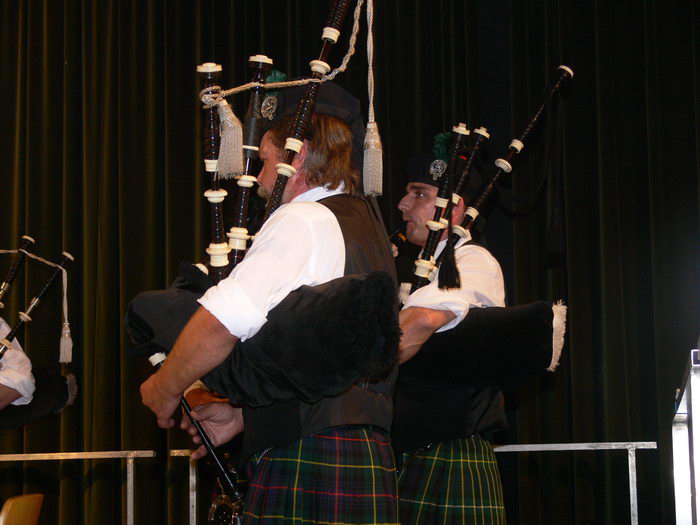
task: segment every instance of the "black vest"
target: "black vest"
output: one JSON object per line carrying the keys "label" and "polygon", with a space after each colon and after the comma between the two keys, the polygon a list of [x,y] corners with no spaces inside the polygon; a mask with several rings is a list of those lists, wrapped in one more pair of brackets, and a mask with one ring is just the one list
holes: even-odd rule
{"label": "black vest", "polygon": [[[387,380],[377,383],[357,384],[338,396],[324,398],[316,403],[308,403],[295,399],[257,408],[244,407],[245,430],[241,457],[244,461],[253,453],[290,442],[331,427],[360,424],[377,426],[388,431],[391,427],[393,386],[397,372],[396,367]],[[367,201],[346,195],[337,195],[318,201],[335,215],[343,235],[345,250],[345,275],[375,271],[383,271],[395,278],[395,269],[386,234],[374,215]]]}
{"label": "black vest", "polygon": [[[507,426],[504,410],[504,400],[500,387],[476,384],[472,385],[465,384],[463,373],[459,368],[450,368],[443,359],[445,350],[459,351],[459,348],[446,348],[456,344],[452,335],[457,328],[448,331],[433,334],[412,359],[401,365],[394,396],[394,418],[392,424],[392,446],[397,457],[400,453],[414,451],[429,443],[442,441],[500,430]],[[464,244],[480,244],[473,241]]]}

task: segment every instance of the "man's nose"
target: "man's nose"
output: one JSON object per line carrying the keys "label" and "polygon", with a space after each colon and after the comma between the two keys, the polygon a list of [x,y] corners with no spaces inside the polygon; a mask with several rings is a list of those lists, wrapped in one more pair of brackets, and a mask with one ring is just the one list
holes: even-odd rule
{"label": "man's nose", "polygon": [[408,210],[409,208],[408,199],[409,195],[405,195],[400,201],[397,207],[400,211],[404,212]]}

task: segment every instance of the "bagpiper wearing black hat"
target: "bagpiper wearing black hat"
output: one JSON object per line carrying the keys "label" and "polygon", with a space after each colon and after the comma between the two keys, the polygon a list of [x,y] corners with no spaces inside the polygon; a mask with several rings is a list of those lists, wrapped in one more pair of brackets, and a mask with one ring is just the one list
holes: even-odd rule
{"label": "bagpiper wearing black hat", "polygon": [[[357,345],[384,346],[387,334],[373,340],[360,332],[364,321],[355,315],[348,331],[342,309],[351,315],[358,305],[347,303],[347,296],[365,296],[369,302],[379,280],[393,289],[394,267],[385,235],[365,200],[358,198],[359,174],[352,160],[354,122],[361,121],[358,103],[339,87],[327,82],[320,86],[316,112],[293,164],[294,172],[288,179],[281,205],[258,232],[252,247],[230,275],[205,293],[199,301],[201,306],[181,333],[162,369],[141,386],[143,400],[157,415],[159,424],[166,428],[174,425],[171,417],[182,389],[214,369],[203,381],[245,407],[217,403],[197,409],[195,413],[217,445],[245,429],[243,449],[250,487],[244,503],[244,523],[274,518],[293,521],[360,523],[398,523],[394,462],[389,440],[394,359],[380,358],[381,365],[363,371],[339,391],[337,377],[348,382],[348,366],[324,362],[322,353],[303,352],[304,341],[313,341],[314,348],[339,344],[359,352]],[[260,157],[264,164],[258,179],[262,195],[271,192],[291,118],[274,121],[261,142]],[[295,289],[332,283],[336,278],[357,274],[366,275],[350,278],[349,294],[342,295],[342,303],[331,299],[311,312],[305,309],[310,303]],[[297,105],[293,97],[279,96],[274,113],[284,115],[288,107]],[[293,355],[278,350],[293,345],[300,340],[301,353]],[[384,318],[392,318],[393,297],[381,314]]]}
{"label": "bagpiper wearing black hat", "polygon": [[[392,431],[392,440],[399,468],[400,515],[402,524],[425,523],[506,523],[500,480],[493,450],[482,434],[501,428],[505,422],[500,391],[494,388],[483,389],[454,380],[444,368],[445,361],[428,359],[433,343],[439,343],[440,333],[447,333],[465,319],[471,309],[504,305],[505,298],[503,276],[499,265],[489,251],[465,237],[456,245],[455,256],[460,285],[457,289],[439,289],[438,278],[407,296],[410,283],[402,284],[404,306],[400,314],[402,337],[400,347],[400,371],[395,399],[395,413]],[[427,222],[433,218],[436,195],[448,168],[442,145],[445,136],[439,135],[432,155],[423,154],[410,159],[406,171],[406,194],[398,205],[406,225],[406,237],[409,242],[423,247],[428,234]],[[453,207],[453,223],[460,224],[466,205],[463,199]],[[435,253],[436,259],[445,247],[447,234],[445,230]],[[461,343],[450,341],[453,346]]]}

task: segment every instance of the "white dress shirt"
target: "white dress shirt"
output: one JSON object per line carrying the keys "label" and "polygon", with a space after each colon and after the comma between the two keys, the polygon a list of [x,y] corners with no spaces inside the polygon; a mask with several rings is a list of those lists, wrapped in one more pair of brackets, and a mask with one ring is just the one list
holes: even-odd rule
{"label": "white dress shirt", "polygon": [[[448,330],[459,324],[467,314],[469,309],[475,307],[505,306],[505,295],[503,275],[499,264],[489,251],[480,246],[472,244],[467,245],[465,239],[461,239],[456,246],[455,253],[456,264],[460,275],[461,288],[450,290],[439,290],[437,277],[427,285],[417,290],[405,300],[403,308],[420,307],[438,310],[448,310],[455,314],[455,318],[436,331],[439,332]],[[435,256],[436,260],[448,241],[443,240],[438,245]]]}
{"label": "white dress shirt", "polygon": [[[10,403],[14,405],[26,405],[32,401],[35,388],[35,383],[34,378],[31,372],[32,368],[31,362],[24,352],[16,339],[12,339],[13,347],[8,349],[0,361],[0,384],[18,391],[23,396]],[[0,337],[4,337],[9,333],[11,329],[4,319],[0,318]]]}
{"label": "white dress shirt", "polygon": [[199,299],[199,303],[220,321],[232,335],[244,340],[255,335],[267,320],[267,313],[292,291],[303,285],[318,285],[344,275],[345,261],[344,239],[335,215],[317,200],[343,193],[343,189],[329,190],[318,186],[298,196],[289,203],[281,206],[273,213],[257,234],[250,250],[227,278],[211,288]]}

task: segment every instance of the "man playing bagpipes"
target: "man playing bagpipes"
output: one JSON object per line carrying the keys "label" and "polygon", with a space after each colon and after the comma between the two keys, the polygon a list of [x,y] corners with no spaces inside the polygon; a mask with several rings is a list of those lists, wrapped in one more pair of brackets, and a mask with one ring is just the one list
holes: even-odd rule
{"label": "man playing bagpipes", "polygon": [[[386,237],[367,202],[359,197],[359,174],[352,154],[361,152],[363,135],[359,102],[330,82],[320,86],[315,111],[284,192],[282,204],[262,226],[246,256],[224,280],[207,291],[199,301],[201,305],[184,328],[163,367],[141,386],[142,400],[156,414],[160,427],[170,428],[182,392],[198,378],[236,404],[214,403],[197,408],[194,413],[216,446],[245,430],[242,452],[250,485],[242,509],[245,524],[265,520],[323,523],[398,523],[394,461],[388,435],[398,332],[396,325],[394,267]],[[259,153],[264,165],[258,177],[262,195],[270,194],[293,118],[289,117],[302,92],[295,88],[280,92],[275,120],[262,140]],[[369,334],[379,319],[387,326]],[[181,426],[194,433],[185,419]],[[193,457],[205,454],[200,448]],[[337,353],[335,362],[327,355]]]}
{"label": "man playing bagpipes", "polygon": [[[399,350],[400,370],[395,396],[392,442],[397,457],[401,523],[405,525],[421,523],[506,523],[501,482],[494,453],[487,436],[506,427],[501,388],[515,386],[547,369],[556,367],[562,342],[565,307],[542,301],[506,309],[503,278],[500,266],[488,250],[472,239],[471,232],[478,235],[475,227],[454,245],[454,259],[459,278],[457,286],[440,289],[437,277],[405,298],[400,317],[402,335]],[[398,205],[406,225],[406,241],[422,247],[426,245],[429,221],[433,219],[438,190],[447,174],[444,159],[433,160],[435,155],[419,155],[408,163],[406,194]],[[459,223],[465,212],[470,193],[480,186],[479,175],[472,166],[471,185],[462,185],[461,197],[452,209],[452,223]],[[447,231],[445,227],[433,257],[440,259],[447,247]]]}

